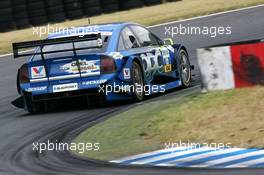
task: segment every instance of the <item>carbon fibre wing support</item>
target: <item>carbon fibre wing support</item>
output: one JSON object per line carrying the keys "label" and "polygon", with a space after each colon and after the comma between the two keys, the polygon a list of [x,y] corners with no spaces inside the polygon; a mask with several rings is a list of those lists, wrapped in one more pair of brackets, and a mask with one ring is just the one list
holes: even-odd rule
{"label": "carbon fibre wing support", "polygon": [[[92,34],[80,36],[75,36],[59,38],[51,39],[39,40],[22,42],[18,43],[12,43],[13,49],[14,58],[29,56],[38,55],[50,54],[54,53],[65,52],[73,51],[74,52],[78,50],[82,50],[98,48],[102,48],[103,46],[102,44],[101,33],[95,33],[97,34]],[[72,43],[74,46],[74,43],[79,42],[90,41],[94,41],[92,40],[97,40],[98,42],[98,46],[88,47],[83,47],[79,48],[73,47],[72,49],[68,49],[51,51],[43,52],[42,48],[41,50],[40,48],[40,52],[30,53],[23,52],[19,52],[19,50],[24,49],[36,48],[37,47],[43,48],[44,46],[60,44]]]}

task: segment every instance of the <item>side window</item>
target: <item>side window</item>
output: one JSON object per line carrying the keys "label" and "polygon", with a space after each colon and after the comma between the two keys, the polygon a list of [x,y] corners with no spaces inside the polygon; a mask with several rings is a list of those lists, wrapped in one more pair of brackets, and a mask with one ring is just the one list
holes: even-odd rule
{"label": "side window", "polygon": [[126,50],[127,49],[135,48],[139,47],[139,44],[136,38],[132,32],[127,26],[124,30],[123,28],[122,34],[123,38],[123,41],[124,39],[123,44]]}
{"label": "side window", "polygon": [[133,25],[135,26],[131,26],[132,29],[137,36],[140,40],[141,47],[142,46],[148,46],[152,45],[157,46],[155,45],[160,45],[160,42],[158,38],[146,29],[140,26]]}

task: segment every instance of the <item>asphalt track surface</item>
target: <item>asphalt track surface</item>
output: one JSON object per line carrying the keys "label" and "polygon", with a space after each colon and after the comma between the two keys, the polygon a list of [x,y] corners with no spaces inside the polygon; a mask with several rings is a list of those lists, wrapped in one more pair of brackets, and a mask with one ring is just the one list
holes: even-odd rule
{"label": "asphalt track surface", "polygon": [[[100,107],[87,108],[78,104],[72,105],[67,104],[63,105],[56,104],[56,108],[45,114],[37,115],[30,115],[20,109],[15,108],[9,103],[17,97],[15,85],[16,73],[17,68],[23,63],[23,59],[17,60],[13,60],[11,55],[0,59],[0,136],[0,175],[56,175],[61,174],[66,175],[71,174],[80,175],[84,174],[91,175],[157,175],[165,174],[194,175],[225,175],[229,174],[236,175],[255,174],[264,175],[264,169],[237,169],[215,170],[199,169],[138,167],[133,167],[123,166],[81,158],[75,157],[68,152],[47,152],[40,154],[32,151],[32,143],[37,141],[42,142],[49,140],[65,142],[69,141],[84,129],[92,126],[116,114],[138,105],[133,103],[121,104],[110,104]],[[196,48],[206,46],[244,40],[264,38],[264,7],[257,7],[257,8],[198,19],[190,21],[182,22],[182,24],[189,24],[197,26],[232,26],[232,35],[213,38],[206,36],[178,36],[175,41],[185,44],[189,50],[192,64],[197,65],[195,59]],[[192,88],[173,91],[162,96],[153,97],[143,102],[146,103],[153,100],[160,101],[166,98],[178,98],[199,91],[199,86],[196,86],[200,76],[196,76],[194,85]],[[150,29],[164,38],[164,26],[160,26]],[[178,25],[178,23],[168,25],[173,26]]]}

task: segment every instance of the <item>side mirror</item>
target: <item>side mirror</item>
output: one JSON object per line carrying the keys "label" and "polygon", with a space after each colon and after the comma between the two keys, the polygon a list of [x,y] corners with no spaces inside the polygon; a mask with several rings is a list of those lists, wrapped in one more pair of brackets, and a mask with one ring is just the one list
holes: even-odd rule
{"label": "side mirror", "polygon": [[164,40],[164,44],[167,45],[173,45],[174,43],[172,39],[170,38],[165,38]]}

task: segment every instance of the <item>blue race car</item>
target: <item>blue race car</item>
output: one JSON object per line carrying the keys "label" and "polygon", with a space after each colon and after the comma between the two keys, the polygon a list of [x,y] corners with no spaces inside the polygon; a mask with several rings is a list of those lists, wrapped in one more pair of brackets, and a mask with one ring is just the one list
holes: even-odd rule
{"label": "blue race car", "polygon": [[[182,86],[186,87],[190,86],[192,65],[190,66],[187,49],[180,44],[174,44],[168,39],[163,41],[149,30],[140,25],[132,23],[115,23],[111,24],[103,24],[64,30],[50,35],[47,39],[41,40],[17,43],[13,43],[14,58],[21,57],[30,56],[29,60],[18,69],[17,80],[17,89],[20,95],[20,100],[24,103],[18,103],[18,99],[12,103],[16,106],[23,108],[31,113],[37,113],[45,111],[45,107],[49,100],[61,99],[79,96],[87,97],[87,100],[96,97],[101,101],[130,100],[141,101],[147,95],[164,92],[170,89]],[[28,48],[35,48],[34,53],[19,52],[17,51]]]}

